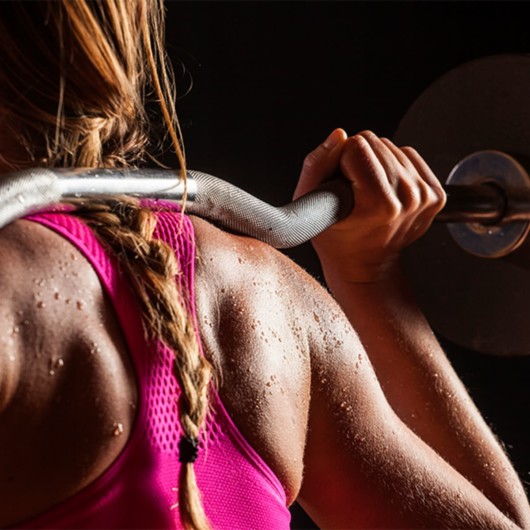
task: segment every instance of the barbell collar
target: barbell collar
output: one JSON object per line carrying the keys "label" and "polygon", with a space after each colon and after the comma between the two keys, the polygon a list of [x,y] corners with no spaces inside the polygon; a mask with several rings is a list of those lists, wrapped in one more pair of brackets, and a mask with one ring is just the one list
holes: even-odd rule
{"label": "barbell collar", "polygon": [[448,229],[453,239],[462,249],[475,256],[486,258],[497,258],[505,256],[518,248],[525,240],[530,230],[530,179],[524,167],[513,157],[506,153],[494,150],[484,150],[475,152],[461,160],[452,170],[446,182],[449,190],[449,208],[451,219],[448,223]]}

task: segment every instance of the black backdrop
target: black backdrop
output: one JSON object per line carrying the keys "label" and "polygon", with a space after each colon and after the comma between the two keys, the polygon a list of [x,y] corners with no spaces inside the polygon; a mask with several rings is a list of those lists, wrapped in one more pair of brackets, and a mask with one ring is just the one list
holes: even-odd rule
{"label": "black backdrop", "polygon": [[[168,1],[168,49],[177,71],[179,102],[178,110],[183,130],[189,166],[221,177],[274,204],[283,204],[289,200],[304,156],[334,128],[340,126],[352,133],[368,128],[380,135],[391,137],[409,106],[430,83],[449,70],[471,59],[501,53],[525,53],[530,51],[530,37],[526,2],[378,2],[253,2],[192,2]],[[523,480],[530,481],[530,435],[526,426],[530,415],[530,359],[486,357],[445,343],[446,349],[477,403],[507,447]],[[319,267],[309,244],[287,252],[290,256],[315,276],[320,277]],[[293,528],[313,528],[295,506],[293,513]]]}

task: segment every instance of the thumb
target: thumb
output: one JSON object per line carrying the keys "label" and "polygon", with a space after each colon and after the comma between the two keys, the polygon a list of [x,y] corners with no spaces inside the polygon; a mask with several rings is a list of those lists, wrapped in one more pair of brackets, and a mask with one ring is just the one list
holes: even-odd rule
{"label": "thumb", "polygon": [[333,131],[324,142],[306,156],[303,165],[299,180],[292,199],[296,199],[314,189],[334,173],[338,169],[342,151],[347,135],[343,129],[339,128]]}

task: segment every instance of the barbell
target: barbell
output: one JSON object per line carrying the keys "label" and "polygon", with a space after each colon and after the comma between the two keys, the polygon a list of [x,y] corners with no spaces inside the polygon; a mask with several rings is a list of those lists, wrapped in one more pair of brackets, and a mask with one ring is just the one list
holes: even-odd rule
{"label": "barbell", "polygon": [[[185,185],[177,172],[157,169],[79,169],[32,168],[4,176],[0,185],[0,228],[15,219],[72,198],[84,198],[122,194],[182,202],[185,196],[188,211],[206,218],[229,230],[258,238],[278,248],[288,248],[304,243],[349,213],[354,203],[350,188],[346,181],[338,179],[327,182],[317,190],[281,207],[273,207],[228,182],[199,171],[188,171]],[[436,217],[436,221],[449,223],[449,229],[459,245],[472,254],[484,257],[497,257],[508,254],[520,245],[528,233],[530,217],[530,180],[524,169],[515,159],[504,153],[493,151],[482,151],[467,157],[454,167],[444,188],[448,198],[446,206]]]}
{"label": "barbell", "polygon": [[[406,113],[393,140],[399,145],[413,145],[443,181],[448,198],[447,204],[427,234],[405,251],[405,263],[419,299],[434,329],[457,344],[487,353],[510,355],[530,354],[530,275],[530,259],[524,245],[529,230],[530,216],[529,178],[523,165],[530,152],[530,107],[527,103],[530,85],[530,58],[525,55],[504,55],[481,59],[456,68],[429,87]],[[223,180],[200,172],[189,171],[187,211],[205,217],[230,230],[251,235],[280,248],[295,246],[313,237],[351,211],[353,198],[344,180],[332,180],[322,188],[280,208],[269,205]],[[3,177],[0,187],[0,227],[17,218],[72,197],[87,197],[120,193],[180,201],[186,191],[175,173],[159,170],[145,170],[138,172],[110,170],[65,170],[33,169]],[[485,260],[480,257],[500,258]]]}

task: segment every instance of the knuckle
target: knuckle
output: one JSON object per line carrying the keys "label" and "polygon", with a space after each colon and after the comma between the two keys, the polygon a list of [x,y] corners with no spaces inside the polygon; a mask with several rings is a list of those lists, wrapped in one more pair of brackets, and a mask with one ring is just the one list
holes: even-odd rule
{"label": "knuckle", "polygon": [[402,152],[409,156],[415,157],[419,156],[419,155],[418,151],[414,148],[410,146],[403,146],[405,147],[401,147]]}
{"label": "knuckle", "polygon": [[441,210],[445,206],[447,199],[446,193],[441,185],[433,186],[429,187],[430,197],[430,202],[436,210]]}
{"label": "knuckle", "polygon": [[418,181],[418,191],[422,204],[430,204],[436,196],[436,194],[432,186],[428,183],[422,180]]}
{"label": "knuckle", "polygon": [[442,191],[442,193],[436,195],[436,205],[439,210],[440,210],[446,205],[447,199],[446,193]]}
{"label": "knuckle", "polygon": [[319,158],[318,153],[317,155],[316,151],[313,151],[306,155],[304,159],[303,164],[304,168],[307,169],[314,167],[317,162],[318,162]]}
{"label": "knuckle", "polygon": [[357,135],[350,137],[347,142],[344,152],[346,157],[353,157],[363,161],[366,159],[370,158],[370,151],[369,144],[366,138],[358,134]]}
{"label": "knuckle", "polygon": [[403,212],[403,204],[395,197],[389,197],[385,203],[384,210],[384,215],[388,220],[390,222],[394,222],[399,219]]}
{"label": "knuckle", "polygon": [[434,190],[437,197],[438,201],[442,208],[443,207],[444,207],[447,201],[447,195],[442,185],[440,183]]}
{"label": "knuckle", "polygon": [[377,136],[373,131],[369,130],[364,130],[357,134],[367,139],[373,139],[377,138]]}
{"label": "knuckle", "polygon": [[421,180],[419,183],[419,187],[421,191],[422,201],[427,205],[432,205],[435,207],[439,206],[441,208],[445,205],[446,199],[446,194],[440,182],[435,178],[430,181]]}
{"label": "knuckle", "polygon": [[407,200],[408,198],[407,204],[410,210],[418,210],[423,203],[423,198],[421,192],[419,188],[414,187],[409,189],[408,195]]}
{"label": "knuckle", "polygon": [[364,146],[366,143],[366,138],[360,133],[358,133],[348,139],[348,143],[349,145],[358,146]]}

